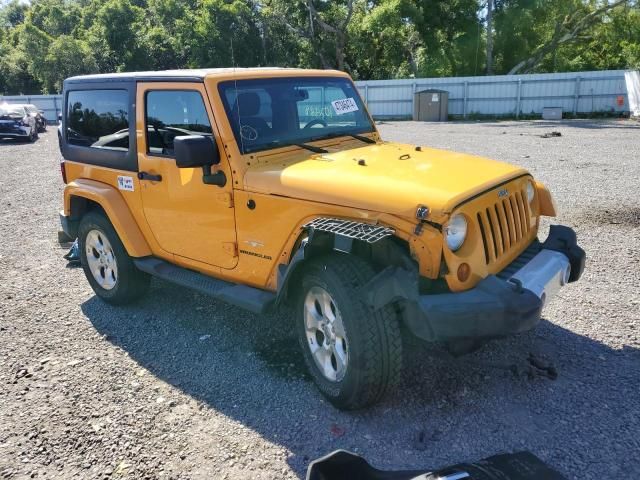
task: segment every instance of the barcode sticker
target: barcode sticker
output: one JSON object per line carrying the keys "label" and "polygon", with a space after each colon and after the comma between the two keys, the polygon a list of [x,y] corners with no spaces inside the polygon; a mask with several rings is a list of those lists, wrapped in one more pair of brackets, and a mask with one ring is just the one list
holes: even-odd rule
{"label": "barcode sticker", "polygon": [[133,178],[128,176],[118,176],[117,180],[118,184],[118,188],[121,190],[128,191],[134,191],[134,185]]}
{"label": "barcode sticker", "polygon": [[331,103],[333,108],[337,115],[341,115],[359,110],[357,104],[353,98],[349,97],[344,99],[332,101]]}

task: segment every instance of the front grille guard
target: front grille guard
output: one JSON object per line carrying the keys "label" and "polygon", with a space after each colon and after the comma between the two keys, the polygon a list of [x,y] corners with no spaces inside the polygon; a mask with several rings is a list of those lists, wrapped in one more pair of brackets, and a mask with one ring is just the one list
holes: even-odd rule
{"label": "front grille guard", "polygon": [[363,241],[371,244],[383,239],[394,234],[395,230],[392,228],[374,224],[370,224],[335,218],[319,217],[305,224],[302,228],[332,233],[353,239]]}

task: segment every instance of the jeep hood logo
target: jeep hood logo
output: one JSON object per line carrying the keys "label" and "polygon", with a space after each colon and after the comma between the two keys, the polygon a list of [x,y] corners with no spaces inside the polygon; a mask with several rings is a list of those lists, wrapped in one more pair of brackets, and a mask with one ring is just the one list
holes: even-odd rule
{"label": "jeep hood logo", "polygon": [[506,188],[498,191],[498,197],[500,198],[507,197],[508,195],[508,191]]}

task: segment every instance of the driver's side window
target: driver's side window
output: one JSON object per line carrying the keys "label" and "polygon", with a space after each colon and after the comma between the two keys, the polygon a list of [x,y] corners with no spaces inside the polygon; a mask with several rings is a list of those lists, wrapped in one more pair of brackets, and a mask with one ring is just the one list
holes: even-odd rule
{"label": "driver's side window", "polygon": [[147,146],[147,153],[160,156],[174,156],[174,140],[175,136],[194,135],[212,135],[212,130],[203,99],[200,93],[196,91],[180,90],[157,90],[147,92],[145,104],[145,115]]}

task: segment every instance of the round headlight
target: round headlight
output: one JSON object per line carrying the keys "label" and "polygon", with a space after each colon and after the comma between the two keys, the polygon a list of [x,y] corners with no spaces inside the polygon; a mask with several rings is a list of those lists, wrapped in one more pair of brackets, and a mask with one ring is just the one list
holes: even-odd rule
{"label": "round headlight", "polygon": [[533,202],[535,194],[535,188],[532,182],[527,182],[526,192],[527,194],[527,199],[530,204]]}
{"label": "round headlight", "polygon": [[451,218],[445,227],[445,236],[447,245],[451,251],[456,251],[461,247],[465,240],[467,232],[467,222],[465,217],[459,213],[451,217]]}

